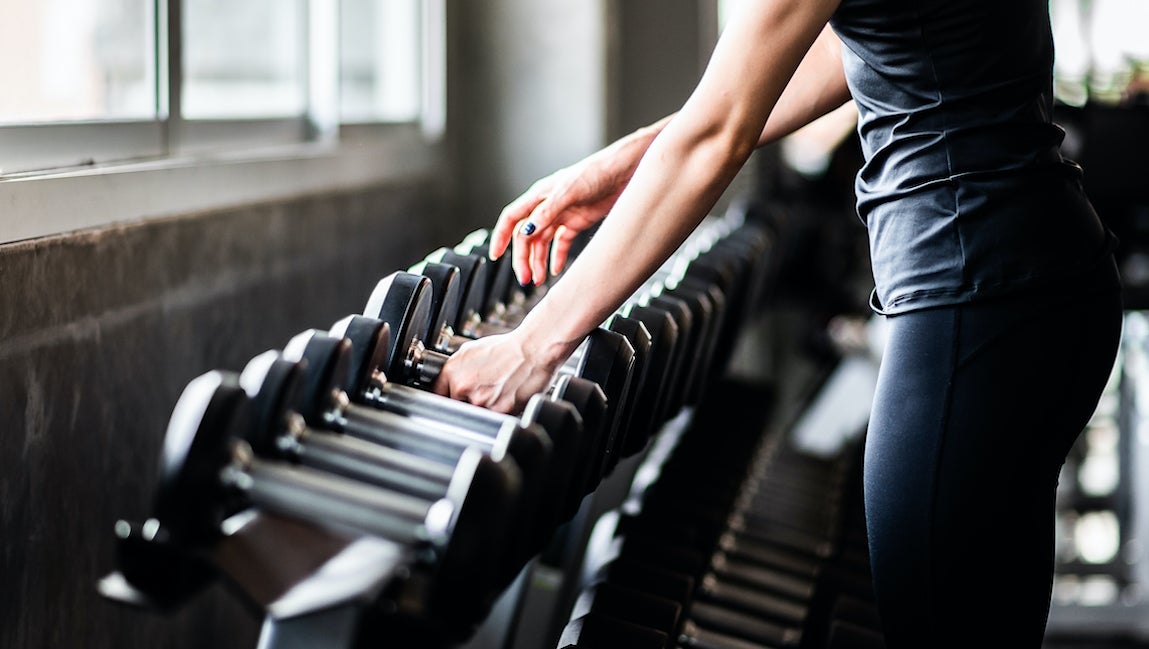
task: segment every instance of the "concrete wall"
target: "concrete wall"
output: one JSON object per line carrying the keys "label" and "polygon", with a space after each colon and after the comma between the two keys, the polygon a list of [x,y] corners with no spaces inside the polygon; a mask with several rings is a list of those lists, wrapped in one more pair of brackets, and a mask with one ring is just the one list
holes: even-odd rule
{"label": "concrete wall", "polygon": [[522,0],[488,0],[455,4],[451,59],[458,73],[451,86],[453,127],[457,129],[459,161],[466,216],[480,227],[491,227],[503,207],[535,180],[590,153],[606,143],[606,25],[603,0],[550,0],[541,3]]}
{"label": "concrete wall", "polygon": [[609,138],[614,139],[661,118],[678,109],[688,97],[701,76],[714,42],[716,3],[709,0],[610,0],[609,5],[612,54],[610,59],[609,84],[611,99],[609,106]]}

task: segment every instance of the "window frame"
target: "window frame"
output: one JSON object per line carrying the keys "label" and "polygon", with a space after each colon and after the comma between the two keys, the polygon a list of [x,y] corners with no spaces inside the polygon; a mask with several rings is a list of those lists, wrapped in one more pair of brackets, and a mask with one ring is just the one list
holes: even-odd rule
{"label": "window frame", "polygon": [[417,122],[339,124],[338,65],[338,0],[307,0],[306,106],[302,116],[283,119],[185,120],[169,107],[180,105],[180,0],[156,0],[157,74],[157,119],[53,123],[0,126],[0,151],[18,151],[21,164],[0,169],[0,244],[125,222],[164,217],[319,192],[424,178],[440,167],[446,110],[446,0],[424,0],[421,40],[423,85],[422,114]]}

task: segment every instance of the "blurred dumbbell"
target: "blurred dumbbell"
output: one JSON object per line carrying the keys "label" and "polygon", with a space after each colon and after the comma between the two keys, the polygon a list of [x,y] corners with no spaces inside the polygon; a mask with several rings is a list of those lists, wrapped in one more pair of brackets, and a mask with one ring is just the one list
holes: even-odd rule
{"label": "blurred dumbbell", "polygon": [[[286,461],[419,498],[435,501],[452,495],[459,504],[458,519],[488,530],[487,546],[483,553],[494,574],[475,588],[487,584],[488,594],[498,593],[509,574],[517,574],[515,544],[506,544],[504,536],[490,527],[496,520],[518,536],[529,532],[519,528],[525,518],[522,475],[518,466],[505,450],[496,445],[476,458],[465,446],[451,446],[449,453],[421,454],[404,451],[401,443],[390,447],[336,431],[345,427],[338,419],[344,413],[330,409],[332,429],[310,426],[303,413],[314,409],[316,397],[338,399],[342,392],[321,362],[312,365],[306,360],[290,360],[274,349],[252,358],[239,377],[250,398],[254,413],[252,425],[242,432],[257,456]],[[423,427],[414,421],[392,426],[373,422],[382,435],[423,435]],[[368,426],[368,420],[357,417],[360,426]]]}
{"label": "blurred dumbbell", "polygon": [[[449,464],[465,449],[475,447],[499,459],[507,455],[518,468],[523,480],[521,507],[509,527],[516,533],[504,541],[512,548],[510,570],[500,576],[509,581],[532,555],[536,553],[553,531],[553,513],[568,496],[572,459],[556,455],[548,426],[565,439],[576,435],[581,422],[571,406],[537,395],[533,396],[522,418],[504,418],[495,426],[461,426],[441,417],[415,417],[408,413],[353,401],[351,394],[361,394],[361,376],[352,371],[362,371],[362,365],[353,365],[353,360],[376,353],[377,349],[365,347],[359,357],[350,339],[318,330],[308,330],[297,335],[284,349],[284,357],[303,363],[309,377],[300,401],[303,405],[299,414],[314,427],[325,428]],[[423,399],[442,403],[450,400],[425,392]]]}
{"label": "blurred dumbbell", "polygon": [[[174,408],[165,439],[160,484],[156,500],[155,519],[175,537],[188,540],[219,537],[224,518],[251,507],[350,534],[367,534],[418,550],[424,561],[418,569],[426,574],[426,610],[446,624],[458,628],[470,628],[481,618],[487,606],[482,591],[490,582],[491,569],[485,553],[488,533],[479,522],[462,519],[462,493],[449,493],[438,499],[421,498],[395,492],[323,471],[257,456],[243,437],[253,424],[250,398],[240,383],[240,375],[215,370],[190,381]],[[474,474],[483,454],[476,449],[467,449],[457,464],[460,474]]]}

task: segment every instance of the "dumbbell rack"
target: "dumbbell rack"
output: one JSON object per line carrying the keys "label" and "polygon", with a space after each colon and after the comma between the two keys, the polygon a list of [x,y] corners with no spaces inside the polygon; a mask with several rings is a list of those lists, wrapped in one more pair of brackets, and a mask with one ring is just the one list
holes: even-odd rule
{"label": "dumbbell rack", "polygon": [[[569,458],[547,460],[561,414],[589,415],[552,394],[539,394],[527,408],[540,420],[470,412],[473,421],[485,421],[483,431],[428,415],[417,417],[373,403],[364,395],[386,387],[413,390],[389,382],[384,372],[399,372],[394,359],[430,327],[421,319],[431,308],[414,293],[408,295],[409,312],[390,322],[353,313],[330,330],[304,331],[281,350],[271,350],[252,359],[241,373],[217,369],[189,382],[169,421],[153,516],[141,522],[117,521],[117,569],[100,581],[99,591],[111,601],[161,612],[175,611],[212,583],[221,581],[264,620],[260,648],[506,646],[531,639],[522,624],[540,602],[538,584],[550,580],[557,595],[548,617],[554,622],[578,594],[577,575],[595,522],[630,496],[648,458],[658,457],[680,436],[732,353],[733,341],[764,282],[769,237],[736,211],[706,220],[648,285],[600,330],[606,335],[646,342],[611,407],[617,434],[591,463],[603,465],[580,504],[556,529],[543,529],[536,557],[519,557],[496,542],[508,521],[523,523],[559,503],[546,501],[547,467],[565,466]],[[654,393],[641,393],[642,377],[658,359],[650,332],[629,314],[677,302],[699,307],[690,345],[675,348],[691,387],[664,385],[649,376]],[[500,319],[528,307],[547,287],[510,294],[507,263],[489,277],[486,289],[497,293]],[[584,377],[585,360],[570,371],[565,387]],[[474,253],[474,236],[454,249]],[[522,509],[544,494],[540,509]],[[443,411],[474,407],[454,401]],[[484,522],[478,502],[490,502]]]}
{"label": "dumbbell rack", "polygon": [[883,647],[870,587],[860,499],[860,437],[854,437],[833,453],[811,452],[795,444],[792,423],[767,422],[762,415],[770,396],[757,387],[728,381],[718,385],[687,426],[660,448],[652,449],[623,504],[599,516],[580,573],[578,594],[555,641],[532,646],[562,649],[604,646],[651,647]]}

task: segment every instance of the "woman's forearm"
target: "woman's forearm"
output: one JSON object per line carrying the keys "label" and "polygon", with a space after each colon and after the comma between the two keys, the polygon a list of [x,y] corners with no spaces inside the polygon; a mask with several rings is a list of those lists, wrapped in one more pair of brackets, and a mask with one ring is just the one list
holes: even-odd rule
{"label": "woman's forearm", "polygon": [[803,59],[772,111],[759,137],[759,147],[775,142],[840,107],[851,99],[844,72],[841,55],[841,42],[828,24],[820,34]]}
{"label": "woman's forearm", "polygon": [[570,352],[587,333],[597,327],[651,275],[705,217],[758,144],[768,118],[806,52],[817,37],[837,2],[823,1],[778,0],[755,4],[748,24],[732,26],[720,41],[707,73],[681,111],[664,123],[636,168],[632,178],[596,234],[547,296],[529,313],[520,327],[526,340],[545,356],[558,358]]}
{"label": "woman's forearm", "polygon": [[561,279],[528,315],[521,326],[528,338],[545,344],[547,357],[562,358],[569,354],[587,333],[607,319],[681,244],[707,213],[730,182],[753,147],[753,139],[748,139],[742,147],[731,148],[717,141],[687,145],[675,137],[660,137],[651,146],[631,182],[641,184],[642,191],[625,192],[593,238]]}

